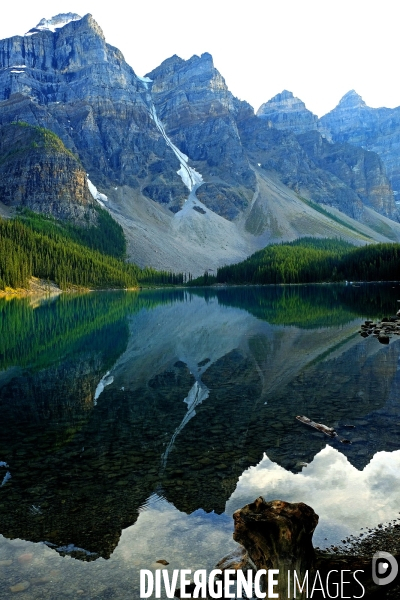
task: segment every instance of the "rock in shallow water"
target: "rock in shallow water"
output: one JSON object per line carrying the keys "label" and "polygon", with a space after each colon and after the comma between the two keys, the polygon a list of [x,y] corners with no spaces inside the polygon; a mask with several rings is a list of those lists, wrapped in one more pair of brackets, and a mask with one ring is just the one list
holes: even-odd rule
{"label": "rock in shallow water", "polygon": [[24,591],[30,587],[30,585],[29,581],[23,581],[18,583],[13,586],[10,586],[10,591],[14,593],[20,592]]}

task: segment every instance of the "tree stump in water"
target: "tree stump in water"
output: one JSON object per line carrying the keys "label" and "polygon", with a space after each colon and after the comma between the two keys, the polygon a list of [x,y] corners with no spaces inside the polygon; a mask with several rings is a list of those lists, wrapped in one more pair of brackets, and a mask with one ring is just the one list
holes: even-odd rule
{"label": "tree stump in water", "polygon": [[[279,598],[288,598],[288,571],[290,572],[291,580],[290,586],[293,591],[293,570],[302,582],[307,571],[313,571],[315,564],[315,553],[312,543],[312,537],[319,518],[311,507],[303,503],[290,503],[278,500],[266,502],[261,496],[252,503],[236,511],[233,516],[235,528],[233,538],[247,550],[249,556],[259,570],[279,569],[279,575],[274,578],[278,580],[278,584],[273,590],[279,594]],[[266,577],[262,579],[263,591],[267,591]],[[305,594],[298,592],[297,598],[306,598]]]}

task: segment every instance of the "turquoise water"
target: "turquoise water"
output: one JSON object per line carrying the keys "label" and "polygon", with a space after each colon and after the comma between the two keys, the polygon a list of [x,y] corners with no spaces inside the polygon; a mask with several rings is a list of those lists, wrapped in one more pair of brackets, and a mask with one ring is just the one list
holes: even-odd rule
{"label": "turquoise water", "polygon": [[[13,300],[0,302],[0,598],[16,598],[139,598],[139,569],[160,567],[156,560],[168,560],[168,568],[210,568],[234,547],[232,512],[261,495],[270,500],[302,501],[310,504],[321,518],[313,542],[322,547],[339,542],[343,537],[397,517],[400,486],[399,336],[383,347],[375,338],[362,339],[358,333],[362,319],[379,319],[397,312],[400,286],[369,285],[358,288],[347,286],[310,286],[184,290],[66,296],[44,302]],[[351,440],[345,445],[299,423],[295,418],[299,413],[337,429],[339,437]]]}

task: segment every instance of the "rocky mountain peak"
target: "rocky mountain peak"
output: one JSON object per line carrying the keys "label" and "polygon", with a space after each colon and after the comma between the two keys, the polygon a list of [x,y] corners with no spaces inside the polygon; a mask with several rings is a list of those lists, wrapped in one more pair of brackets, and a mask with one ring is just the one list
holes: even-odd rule
{"label": "rocky mountain peak", "polygon": [[296,134],[303,133],[310,130],[317,129],[317,116],[307,109],[303,101],[293,95],[293,93],[287,90],[284,90],[272,98],[267,102],[261,105],[257,112],[257,116],[268,121],[272,127],[279,129],[290,131]]}
{"label": "rocky mountain peak", "polygon": [[365,102],[359,94],[355,90],[351,90],[343,96],[339,102],[338,106],[335,108],[352,108],[350,109],[358,108],[366,106]]}
{"label": "rocky mountain peak", "polygon": [[55,30],[63,27],[67,24],[73,21],[77,21],[83,19],[79,14],[68,12],[70,13],[61,13],[50,18],[51,19],[42,18],[36,26],[28,31],[26,35],[32,34],[36,33],[40,31],[48,31],[55,32]]}
{"label": "rocky mountain peak", "polygon": [[168,79],[170,85],[175,86],[179,86],[183,78],[186,81],[193,78],[212,79],[218,74],[220,79],[223,79],[214,67],[212,55],[208,53],[204,53],[200,56],[194,54],[190,59],[185,60],[176,55],[174,55],[164,61],[155,69],[145,75],[154,81],[153,91],[157,91],[157,81]]}
{"label": "rocky mountain peak", "polygon": [[293,95],[293,93],[287,90],[283,90],[282,92],[276,95],[267,102],[262,105],[257,112],[257,115],[262,117],[273,106],[275,111],[278,108],[288,110],[288,109],[292,110],[305,109],[307,110],[304,103],[298,98]]}
{"label": "rocky mountain peak", "polygon": [[217,99],[224,104],[231,103],[231,95],[229,92],[224,79],[214,66],[212,55],[208,53],[204,53],[200,56],[194,54],[189,60],[184,60],[175,55],[164,61],[155,69],[146,75],[153,81],[152,91],[156,98],[158,94],[180,90],[189,101],[199,94],[210,93],[214,96],[217,95]]}
{"label": "rocky mountain peak", "polygon": [[290,101],[287,103],[299,102],[305,106],[299,99],[294,96],[292,92],[287,90],[283,90],[282,92],[276,95],[268,101],[270,102],[268,103],[275,103],[279,102]]}
{"label": "rocky mountain peak", "polygon": [[210,63],[212,67],[214,66],[213,63],[213,58],[211,54],[207,52],[206,52],[202,54],[201,53],[200,60]]}
{"label": "rocky mountain peak", "polygon": [[392,109],[386,108],[372,108],[367,105],[359,94],[352,90],[344,95],[336,107],[320,119],[320,127],[329,132],[333,141],[340,143],[349,143],[377,153],[383,161],[395,195],[398,201],[400,194],[400,135],[400,107]]}

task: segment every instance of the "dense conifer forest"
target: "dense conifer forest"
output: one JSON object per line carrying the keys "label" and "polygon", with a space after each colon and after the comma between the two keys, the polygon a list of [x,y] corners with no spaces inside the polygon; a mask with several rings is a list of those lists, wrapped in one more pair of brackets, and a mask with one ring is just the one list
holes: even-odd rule
{"label": "dense conifer forest", "polygon": [[[113,226],[107,242],[109,215],[105,216],[101,211],[99,231],[94,236],[90,236],[91,227],[87,230],[28,212],[23,213],[16,219],[10,220],[0,219],[0,291],[9,288],[26,288],[31,276],[54,282],[63,290],[75,286],[94,289],[115,288],[131,288],[139,285],[160,284],[178,284],[183,282],[183,275],[148,268],[142,269],[131,263],[123,262],[122,257],[125,253],[125,241],[117,223]],[[115,253],[113,251],[113,241],[117,241]]]}
{"label": "dense conifer forest", "polygon": [[211,285],[215,283],[240,284],[288,284],[326,282],[335,282],[347,280],[364,281],[391,281],[400,279],[400,244],[373,244],[361,247],[356,247],[342,240],[330,239],[303,238],[293,242],[271,245],[257,252],[241,263],[219,268],[216,276],[205,273],[202,277],[192,280],[188,285]]}
{"label": "dense conifer forest", "polygon": [[9,288],[27,288],[31,276],[54,282],[63,290],[75,286],[93,289],[118,288],[130,288],[142,285],[211,285],[215,283],[238,284],[287,284],[348,281],[391,281],[400,279],[400,244],[373,244],[358,248],[340,239],[303,238],[293,242],[271,245],[257,252],[241,263],[219,268],[216,277],[207,273],[195,280],[183,274],[175,274],[150,268],[141,269],[136,265],[125,261],[126,243],[122,229],[105,210],[99,209],[98,227],[82,227],[59,221],[25,209],[13,220],[0,219],[0,291]]}
{"label": "dense conifer forest", "polygon": [[107,211],[98,206],[95,209],[97,213],[97,226],[80,227],[70,223],[58,220],[52,217],[36,213],[26,208],[19,209],[17,219],[35,231],[43,234],[50,238],[59,240],[61,238],[73,241],[113,257],[121,259],[125,259],[126,255],[126,242],[122,227],[111,216]]}

